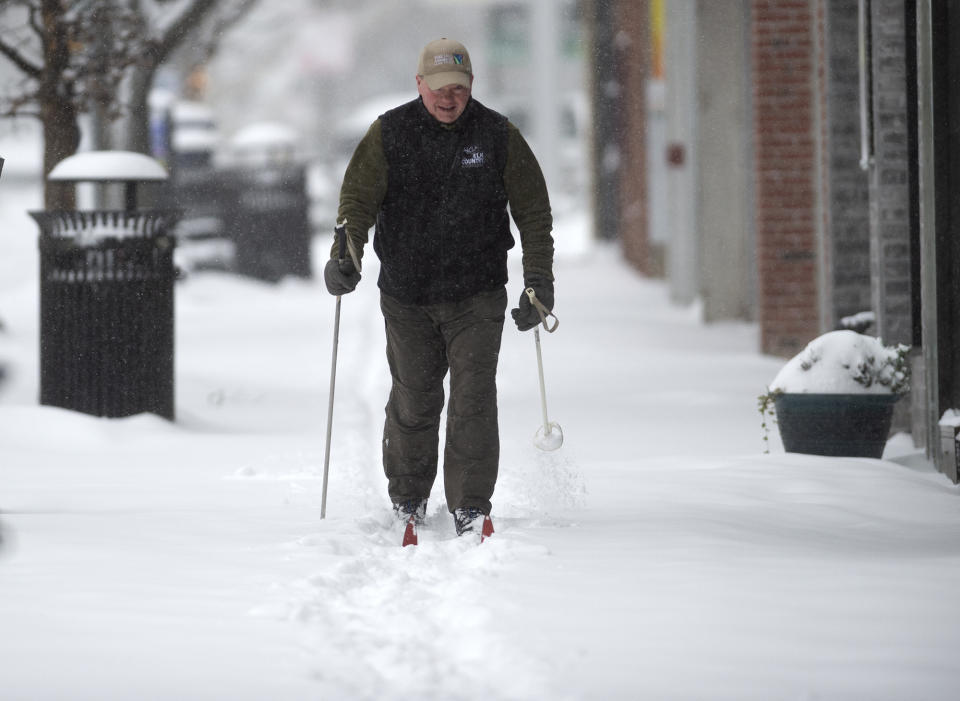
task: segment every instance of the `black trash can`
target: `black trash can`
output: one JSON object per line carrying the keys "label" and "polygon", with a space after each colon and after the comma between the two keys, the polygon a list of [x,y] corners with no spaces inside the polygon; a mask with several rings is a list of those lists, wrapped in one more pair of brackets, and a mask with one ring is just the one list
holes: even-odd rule
{"label": "black trash can", "polygon": [[310,254],[311,233],[305,168],[291,164],[290,166],[269,166],[257,169],[232,170],[225,175],[225,191],[228,201],[223,209],[224,232],[235,244],[235,272],[274,283],[287,275],[305,278],[312,278]]}
{"label": "black trash can", "polygon": [[[127,210],[44,211],[30,213],[40,227],[40,403],[104,417],[124,417],[146,411],[174,419],[174,240],[171,231],[179,212],[135,209],[135,191],[127,190]],[[94,180],[68,168],[69,177],[57,177],[57,169],[72,159],[67,159],[50,173],[53,180]],[[97,177],[101,181],[133,183],[120,172],[112,179]],[[148,179],[141,170],[135,169],[130,178]]]}

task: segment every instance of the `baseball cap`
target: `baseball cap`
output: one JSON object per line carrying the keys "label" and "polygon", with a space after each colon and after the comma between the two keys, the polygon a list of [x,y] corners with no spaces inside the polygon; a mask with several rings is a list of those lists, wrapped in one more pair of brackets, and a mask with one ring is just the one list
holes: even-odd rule
{"label": "baseball cap", "polygon": [[447,85],[454,84],[471,87],[472,68],[469,55],[465,47],[459,42],[445,38],[429,42],[421,52],[419,60],[417,74],[422,76],[431,90],[437,90]]}

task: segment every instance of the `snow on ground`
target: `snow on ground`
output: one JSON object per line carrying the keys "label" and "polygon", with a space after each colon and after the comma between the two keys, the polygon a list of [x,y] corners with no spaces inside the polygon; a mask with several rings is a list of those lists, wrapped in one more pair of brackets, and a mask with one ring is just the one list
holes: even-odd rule
{"label": "snow on ground", "polygon": [[177,285],[177,421],[148,416],[106,420],[37,405],[37,297],[35,229],[24,213],[38,198],[14,183],[0,184],[0,349],[10,377],[0,389],[0,623],[0,690],[5,701],[159,699],[544,699],[953,699],[960,684],[960,493],[900,437],[890,442],[884,461],[783,454],[775,431],[765,455],[756,400],[784,363],[757,354],[757,328],[740,322],[702,326],[695,310],[670,306],[664,284],[636,276],[611,246],[586,244],[587,218],[560,222],[557,303],[560,329],[542,337],[549,413],[565,433],[565,445],[555,453],[537,452],[531,441],[541,419],[533,336],[507,329],[500,372],[502,459],[494,515],[497,534],[479,548],[455,537],[438,482],[418,548],[400,549],[379,466],[379,435],[388,385],[373,259],[357,293],[344,297],[327,518],[319,517],[334,303],[319,282],[287,281],[275,286],[214,273],[195,275]]}

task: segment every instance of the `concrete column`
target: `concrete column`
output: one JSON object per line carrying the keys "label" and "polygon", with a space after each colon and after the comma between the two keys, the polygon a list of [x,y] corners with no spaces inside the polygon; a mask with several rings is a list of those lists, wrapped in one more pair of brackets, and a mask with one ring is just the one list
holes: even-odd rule
{"label": "concrete column", "polygon": [[666,254],[670,296],[677,304],[691,304],[699,295],[699,250],[697,236],[696,174],[697,170],[696,136],[697,128],[696,62],[698,37],[696,2],[667,2],[665,9],[665,68],[666,82],[665,100],[667,119],[667,208],[670,230]]}
{"label": "concrete column", "polygon": [[825,13],[822,57],[823,63],[823,99],[825,103],[825,122],[821,129],[824,147],[822,159],[824,195],[824,242],[825,258],[823,310],[825,328],[836,328],[844,317],[872,309],[869,254],[870,250],[870,232],[867,172],[860,166],[861,142],[859,86],[860,73],[856,38],[858,34],[858,3],[825,0],[823,4]]}
{"label": "concrete column", "polygon": [[699,37],[697,68],[699,101],[699,120],[696,138],[696,151],[698,162],[698,209],[696,221],[701,252],[700,275],[704,317],[706,321],[753,318],[755,266],[751,202],[752,172],[751,128],[749,94],[749,4],[747,0],[736,0],[721,3],[709,0],[699,0],[697,4],[697,25],[711,28]]}
{"label": "concrete column", "polygon": [[873,287],[872,291],[873,305],[877,318],[876,333],[888,344],[913,342],[910,237],[910,165],[908,147],[905,9],[903,0],[876,0],[870,3],[871,12],[873,144],[874,152],[870,175],[870,251]]}

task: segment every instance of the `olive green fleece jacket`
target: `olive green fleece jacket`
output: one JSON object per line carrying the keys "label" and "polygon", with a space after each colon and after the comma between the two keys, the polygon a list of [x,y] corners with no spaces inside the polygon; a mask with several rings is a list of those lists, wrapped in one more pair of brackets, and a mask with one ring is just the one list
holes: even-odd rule
{"label": "olive green fleece jacket", "polygon": [[[539,165],[531,149],[517,128],[508,122],[507,158],[503,175],[503,180],[511,214],[519,232],[522,251],[522,265],[525,284],[536,278],[553,280],[553,259],[552,216],[546,185]],[[387,164],[382,142],[381,124],[379,118],[371,126],[357,147],[347,167],[341,188],[337,222],[347,221],[346,228],[358,256],[362,257],[369,230],[374,225],[387,188]],[[338,245],[335,239],[331,254],[335,258],[339,256]]]}

